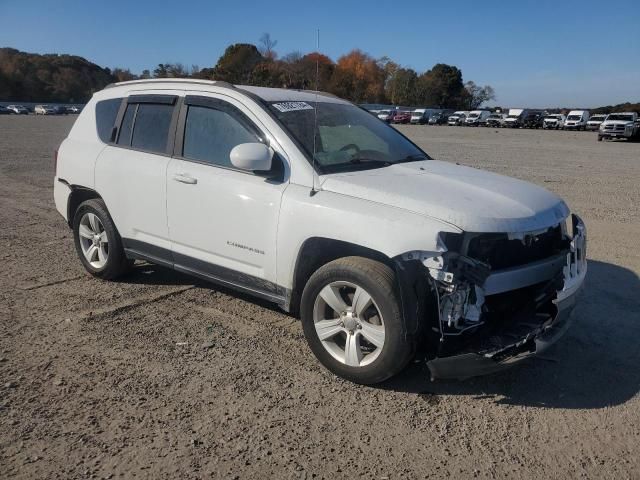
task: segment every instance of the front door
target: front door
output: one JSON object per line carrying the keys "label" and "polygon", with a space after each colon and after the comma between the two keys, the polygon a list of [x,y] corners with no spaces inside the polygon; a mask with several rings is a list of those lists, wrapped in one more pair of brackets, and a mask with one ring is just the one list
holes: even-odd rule
{"label": "front door", "polygon": [[253,173],[239,170],[232,166],[229,155],[232,148],[241,143],[264,142],[266,137],[254,116],[238,101],[222,95],[209,94],[205,96],[186,96],[178,126],[176,152],[167,169],[167,211],[170,240],[176,269],[194,273],[279,301],[281,295],[276,286],[276,237],[281,197],[287,184],[284,180],[270,180]]}

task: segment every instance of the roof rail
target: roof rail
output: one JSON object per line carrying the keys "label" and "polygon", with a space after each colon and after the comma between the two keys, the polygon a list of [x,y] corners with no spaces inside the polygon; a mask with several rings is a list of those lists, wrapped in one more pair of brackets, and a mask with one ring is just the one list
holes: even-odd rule
{"label": "roof rail", "polygon": [[166,83],[181,83],[201,85],[213,85],[228,88],[237,88],[233,85],[224,81],[198,79],[184,78],[156,78],[152,79],[141,79],[108,84],[105,89],[121,86],[141,84]]}

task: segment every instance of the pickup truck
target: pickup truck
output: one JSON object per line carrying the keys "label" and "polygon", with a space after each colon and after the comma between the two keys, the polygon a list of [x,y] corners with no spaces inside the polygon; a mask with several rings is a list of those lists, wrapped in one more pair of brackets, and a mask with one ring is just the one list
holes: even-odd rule
{"label": "pickup truck", "polygon": [[609,114],[599,127],[598,140],[617,138],[625,138],[628,140],[637,139],[640,134],[640,125],[638,122],[638,114],[635,112],[623,112],[619,113],[613,113]]}

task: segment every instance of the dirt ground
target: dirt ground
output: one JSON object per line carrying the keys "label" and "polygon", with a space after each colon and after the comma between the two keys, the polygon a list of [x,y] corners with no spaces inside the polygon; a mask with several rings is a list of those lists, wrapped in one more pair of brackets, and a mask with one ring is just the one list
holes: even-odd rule
{"label": "dirt ground", "polygon": [[96,280],[85,274],[74,250],[71,234],[52,202],[52,153],[72,125],[73,117],[0,117],[0,473],[1,478],[409,478],[640,478],[640,187],[640,143],[596,142],[595,133],[414,126],[400,128],[435,157],[529,180],[561,194],[587,224],[589,236],[589,274],[573,326],[562,341],[538,359],[499,375],[460,382],[430,383],[425,365],[416,362],[397,378],[376,388],[353,385],[332,376],[315,361],[305,344],[299,322],[271,306],[161,268],[140,265],[132,276],[114,284]]}

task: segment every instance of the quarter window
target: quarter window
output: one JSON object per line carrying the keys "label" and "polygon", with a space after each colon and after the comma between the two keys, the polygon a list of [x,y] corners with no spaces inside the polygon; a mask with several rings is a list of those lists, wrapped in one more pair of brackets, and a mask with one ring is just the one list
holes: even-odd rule
{"label": "quarter window", "polygon": [[242,121],[230,111],[194,105],[189,105],[186,117],[182,157],[226,167],[231,167],[230,153],[233,148],[240,144],[260,141],[259,137]]}
{"label": "quarter window", "polygon": [[111,140],[111,135],[122,100],[122,98],[116,98],[101,101],[97,103],[95,112],[96,116],[96,126],[98,135],[101,141],[108,144]]}

